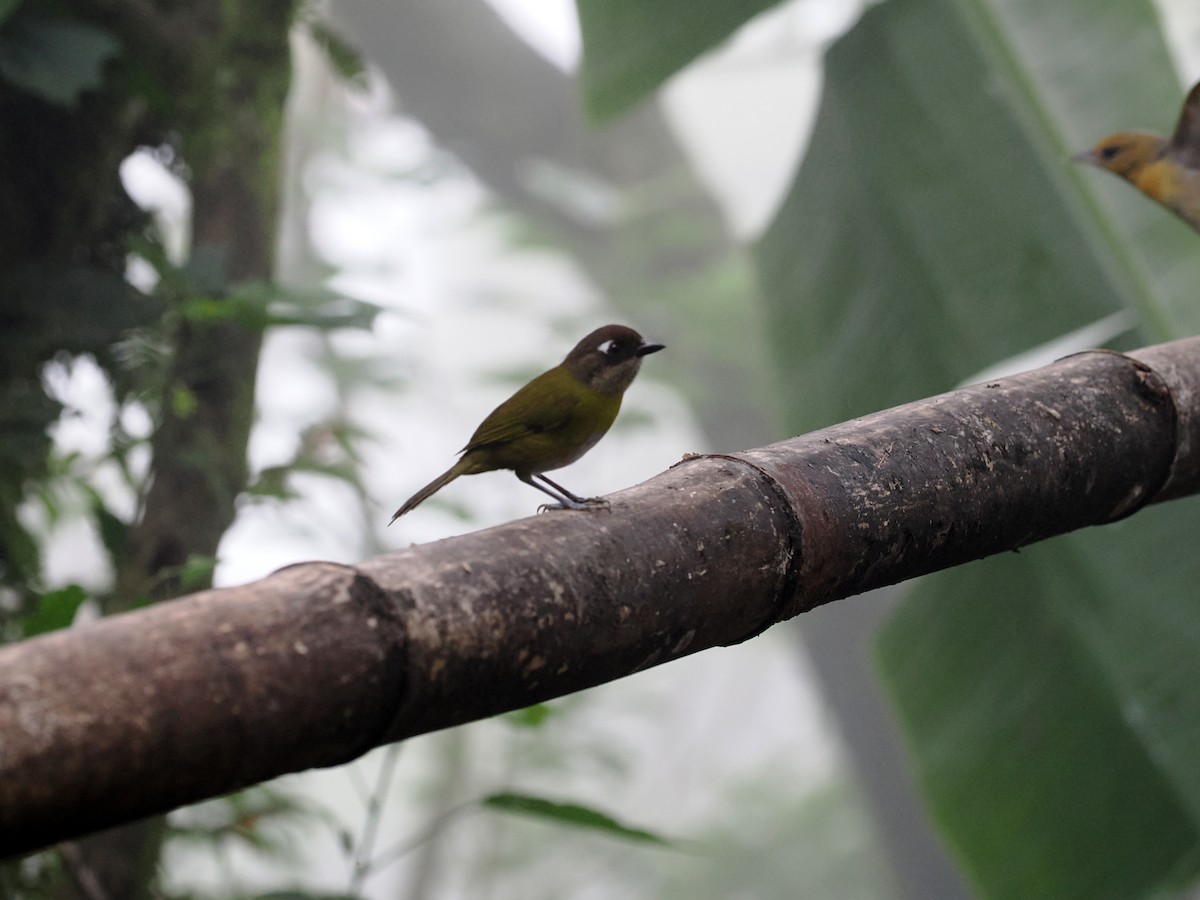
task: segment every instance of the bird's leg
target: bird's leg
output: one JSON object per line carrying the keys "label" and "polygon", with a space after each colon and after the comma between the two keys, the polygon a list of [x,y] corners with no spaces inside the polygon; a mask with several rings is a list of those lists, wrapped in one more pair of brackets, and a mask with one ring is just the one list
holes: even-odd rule
{"label": "bird's leg", "polygon": [[533,476],[543,481],[559,492],[564,496],[571,499],[577,506],[570,507],[579,509],[586,508],[610,508],[610,503],[606,499],[598,497],[586,498],[582,498],[569,491],[561,485],[550,479],[543,474],[538,474]]}
{"label": "bird's leg", "polygon": [[[556,504],[545,504],[539,507],[539,512],[551,509],[566,509],[581,510],[600,507],[605,508],[610,507],[608,501],[601,498],[581,498],[548,478],[544,474],[526,475],[517,472],[517,477],[523,482],[542,491],[556,500]],[[539,483],[538,478],[547,484]]]}
{"label": "bird's leg", "polygon": [[572,501],[579,504],[585,504],[597,502],[600,498],[582,498],[567,489],[549,478],[543,474],[537,474],[531,477],[539,479],[547,484],[561,495],[568,498]]}
{"label": "bird's leg", "polygon": [[539,512],[549,509],[582,509],[586,507],[580,498],[575,497],[567,492],[557,491],[534,480],[533,476],[520,473],[516,473],[519,480],[543,492],[552,497],[558,502],[554,505],[547,504],[539,507]]}

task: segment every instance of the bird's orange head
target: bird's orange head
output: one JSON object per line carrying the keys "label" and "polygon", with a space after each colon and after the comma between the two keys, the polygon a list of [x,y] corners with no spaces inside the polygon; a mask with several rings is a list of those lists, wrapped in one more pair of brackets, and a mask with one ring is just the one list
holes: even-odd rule
{"label": "bird's orange head", "polygon": [[1101,140],[1091,149],[1072,156],[1073,161],[1090,164],[1107,170],[1131,182],[1145,168],[1162,157],[1167,148],[1167,141],[1159,135],[1138,131],[1126,131],[1111,135]]}

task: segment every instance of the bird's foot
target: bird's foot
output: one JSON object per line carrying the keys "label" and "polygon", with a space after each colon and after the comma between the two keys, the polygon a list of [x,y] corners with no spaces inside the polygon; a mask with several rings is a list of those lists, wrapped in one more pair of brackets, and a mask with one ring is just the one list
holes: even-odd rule
{"label": "bird's foot", "polygon": [[610,510],[612,505],[607,499],[599,497],[591,498],[577,498],[557,503],[539,505],[538,510],[539,514],[549,511],[566,509],[575,510],[603,509]]}

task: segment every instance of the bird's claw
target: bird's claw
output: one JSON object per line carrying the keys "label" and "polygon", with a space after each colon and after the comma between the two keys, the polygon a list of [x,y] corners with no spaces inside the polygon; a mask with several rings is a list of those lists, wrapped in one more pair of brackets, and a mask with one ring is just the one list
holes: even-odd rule
{"label": "bird's claw", "polygon": [[539,506],[537,512],[541,514],[548,511],[569,509],[574,510],[602,509],[611,511],[611,504],[607,499],[599,497],[584,498],[577,502],[573,501],[569,503],[562,502],[551,504],[543,504]]}

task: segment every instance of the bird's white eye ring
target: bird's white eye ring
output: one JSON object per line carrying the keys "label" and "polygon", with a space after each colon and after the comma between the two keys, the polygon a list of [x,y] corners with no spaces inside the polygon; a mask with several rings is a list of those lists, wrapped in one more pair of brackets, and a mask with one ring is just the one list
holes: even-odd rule
{"label": "bird's white eye ring", "polygon": [[597,351],[605,355],[609,355],[615,348],[615,341],[610,339],[602,343],[597,347]]}

